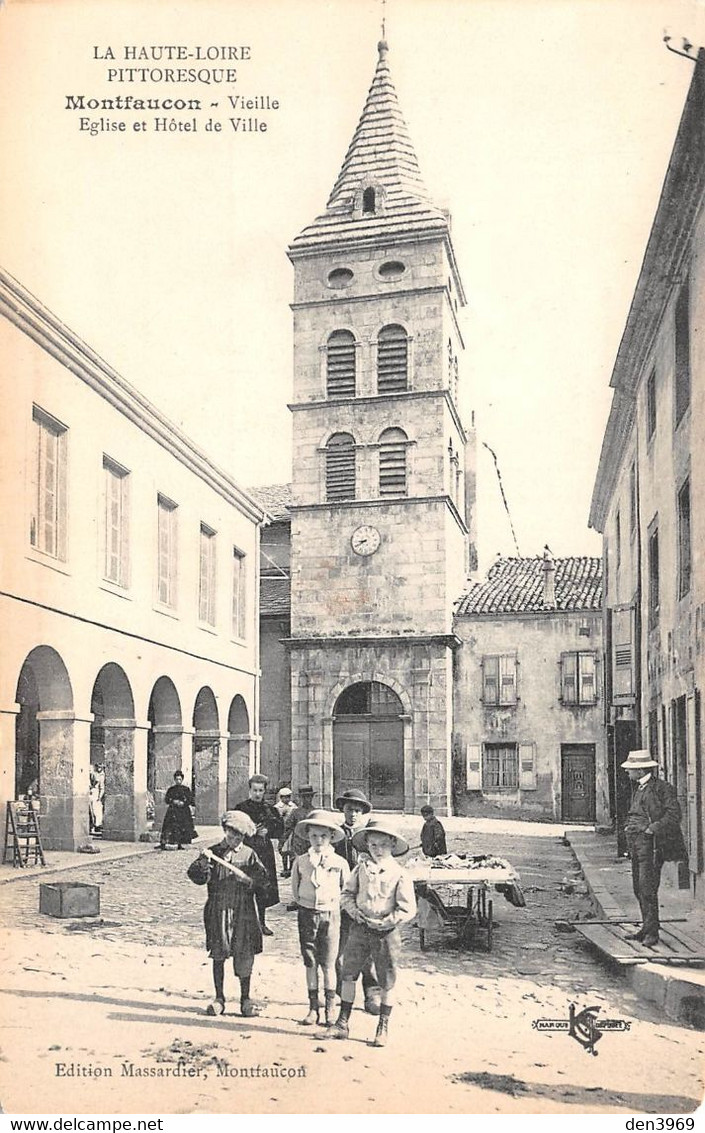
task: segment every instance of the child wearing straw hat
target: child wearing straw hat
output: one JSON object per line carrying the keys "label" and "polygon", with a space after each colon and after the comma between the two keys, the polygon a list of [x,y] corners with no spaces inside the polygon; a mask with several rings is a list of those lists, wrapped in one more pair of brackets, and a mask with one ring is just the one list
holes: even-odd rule
{"label": "child wearing straw hat", "polygon": [[338,817],[321,810],[312,810],[305,819],[298,823],[295,830],[297,838],[309,843],[309,849],[295,859],[291,875],[292,899],[298,910],[298,928],[301,953],[306,972],[309,1007],[308,1013],[301,1021],[302,1025],[314,1025],[320,1022],[318,972],[319,966],[323,972],[325,1025],[331,1025],[333,1020],[336,980],[336,964],[340,935],[340,901],[342,891],[351,874],[347,862],[334,851],[333,844],[345,838]]}
{"label": "child wearing straw hat", "polygon": [[224,975],[226,959],[232,958],[234,972],[240,983],[241,1014],[248,1018],[259,1013],[250,996],[250,985],[255,955],[262,952],[262,932],[255,900],[255,891],[265,889],[268,882],[267,870],[252,849],[244,844],[244,837],[254,835],[255,827],[249,816],[237,810],[225,812],[221,820],[224,833],[223,840],[200,854],[187,871],[188,876],[195,884],[208,886],[208,896],[204,911],[204,922],[206,933],[206,947],[212,959],[215,997],[207,1009],[209,1015],[221,1015],[225,1012]]}
{"label": "child wearing straw hat", "polygon": [[374,1046],[381,1047],[386,1045],[401,945],[399,926],[413,918],[417,910],[412,878],[394,858],[405,855],[409,848],[407,842],[399,836],[391,823],[385,817],[374,817],[353,836],[353,846],[370,856],[361,859],[352,872],[341,899],[341,907],[353,921],[343,956],[341,1005],[339,1017],[332,1032],[334,1038],[347,1039],[349,1034],[349,1021],[355,997],[355,982],[367,964],[373,960],[381,993],[381,1006]]}

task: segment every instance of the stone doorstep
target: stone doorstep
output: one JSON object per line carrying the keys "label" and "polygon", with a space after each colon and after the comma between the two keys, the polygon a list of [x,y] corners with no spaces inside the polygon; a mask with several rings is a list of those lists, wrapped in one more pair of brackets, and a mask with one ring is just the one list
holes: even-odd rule
{"label": "stone doorstep", "polygon": [[[631,965],[625,973],[632,988],[639,997],[658,1005],[670,1019],[682,1023],[687,1009],[697,1001],[705,1013],[705,969],[691,969],[654,963]],[[599,916],[610,919],[627,916],[639,916],[636,903],[630,893],[623,902],[604,884],[603,875],[609,872],[610,868],[589,862],[589,842],[582,835],[574,839],[566,832],[566,841],[578,861]]]}

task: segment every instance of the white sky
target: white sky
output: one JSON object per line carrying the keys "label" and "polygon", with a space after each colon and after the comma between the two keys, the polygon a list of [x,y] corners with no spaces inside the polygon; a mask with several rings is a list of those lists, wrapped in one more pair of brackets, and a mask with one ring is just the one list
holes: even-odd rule
{"label": "white sky", "polygon": [[[284,252],[291,239],[325,207],[374,73],[381,4],[370,0],[119,0],[11,0],[0,12],[0,262],[244,485],[285,481],[290,477],[291,315],[292,270]],[[452,209],[454,243],[469,302],[463,321],[467,349],[463,373],[465,416],[475,409],[479,436],[497,452],[522,554],[538,553],[546,541],[557,555],[600,552],[600,538],[587,529],[588,508],[610,396],[608,383],[691,75],[693,65],[665,50],[662,31],[705,45],[705,0],[387,0],[391,72],[426,181],[437,202]],[[281,99],[267,133],[127,134],[88,135],[78,130],[79,113],[64,110],[66,94],[212,97],[224,122],[226,88],[108,83],[92,49],[110,44],[117,55],[126,44],[252,45],[233,92]],[[489,455],[479,449],[479,546],[483,561],[514,550]]]}

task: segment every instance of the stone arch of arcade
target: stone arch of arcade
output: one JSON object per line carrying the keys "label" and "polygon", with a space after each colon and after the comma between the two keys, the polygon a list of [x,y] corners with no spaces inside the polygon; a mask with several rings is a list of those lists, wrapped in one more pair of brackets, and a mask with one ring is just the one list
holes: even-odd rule
{"label": "stone arch of arcade", "polygon": [[[133,693],[128,677],[120,665],[110,661],[101,668],[94,683],[91,697],[90,760],[94,766],[103,764],[105,772],[105,787],[103,833],[105,839],[133,841],[146,829],[146,797],[147,779],[146,754],[135,743],[136,720]],[[146,764],[138,767],[137,762]]]}
{"label": "stone arch of arcade", "polygon": [[215,695],[210,687],[204,685],[196,696],[192,719],[193,733],[193,768],[192,785],[195,801],[197,823],[218,824],[225,807],[225,776],[221,772],[221,737],[218,710]]}
{"label": "stone arch of arcade", "polygon": [[238,693],[231,702],[228,718],[227,777],[226,808],[232,808],[236,803],[246,798],[248,794],[248,780],[254,769],[254,749],[255,737],[251,732],[249,715],[244,698]]}
{"label": "stone arch of arcade", "polygon": [[146,786],[154,801],[154,826],[160,829],[166,809],[164,799],[167,789],[173,784],[175,771],[184,770],[182,756],[184,731],[180,699],[175,685],[169,677],[162,675],[157,679],[150,694],[147,717],[150,726],[147,741],[147,763]]}
{"label": "stone arch of arcade", "polygon": [[86,759],[85,775],[81,778],[81,767],[75,764],[75,722],[73,689],[65,663],[55,648],[43,644],[32,649],[21,666],[15,696],[19,710],[15,719],[15,773],[14,798],[25,795],[30,791],[41,798],[43,834],[46,847],[52,849],[73,849],[76,842],[88,834],[88,780]]}

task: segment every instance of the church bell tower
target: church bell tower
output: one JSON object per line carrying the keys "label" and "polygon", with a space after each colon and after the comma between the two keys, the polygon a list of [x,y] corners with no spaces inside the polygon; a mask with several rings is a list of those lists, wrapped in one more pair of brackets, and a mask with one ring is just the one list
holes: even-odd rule
{"label": "church bell tower", "polygon": [[294,346],[291,641],[293,781],[297,785],[310,781],[327,807],[349,786],[364,789],[376,810],[416,810],[426,801],[448,814],[451,803],[452,664],[452,607],[474,562],[474,436],[462,424],[457,403],[464,347],[457,316],[466,301],[452,245],[449,215],[430,201],[390,77],[387,42],[379,43],[376,72],[358,125],[324,211],[293,240],[288,253],[294,267]]}

